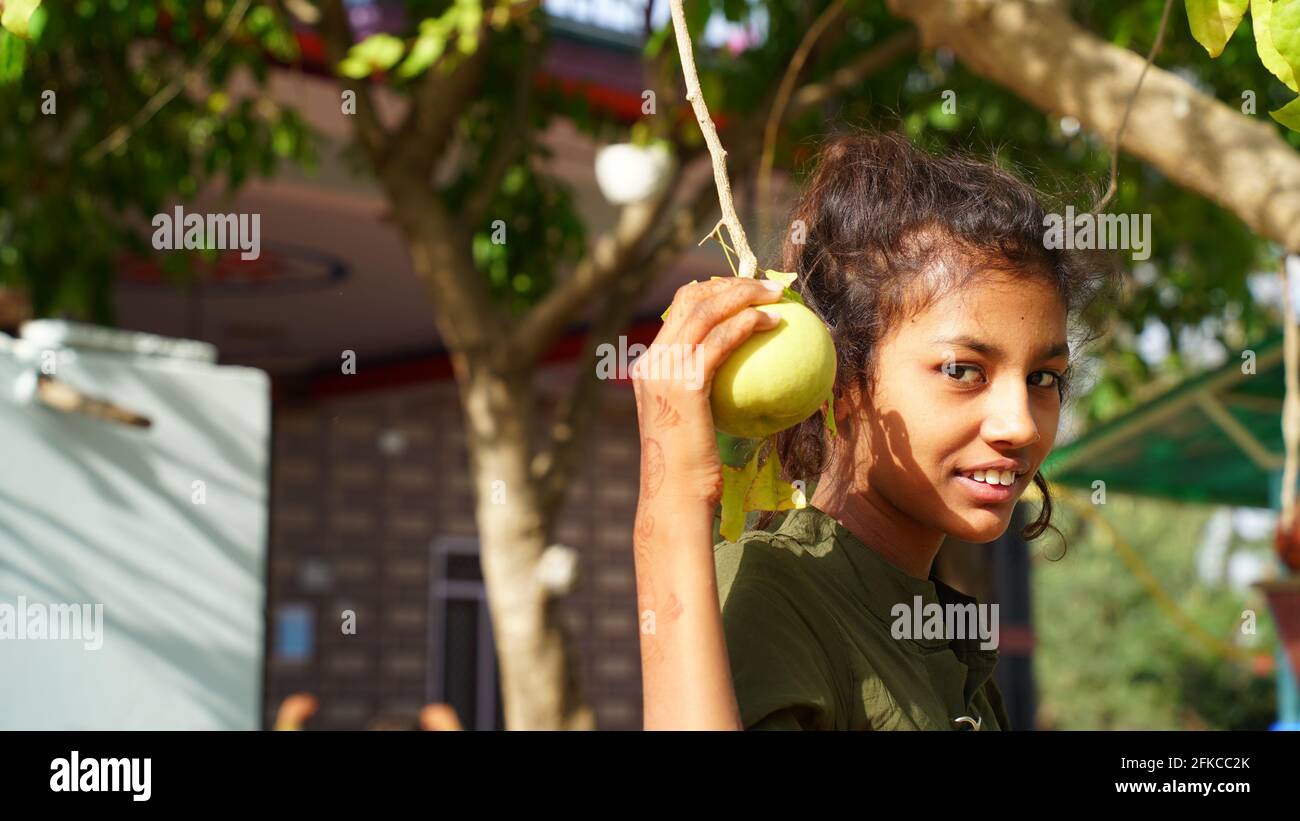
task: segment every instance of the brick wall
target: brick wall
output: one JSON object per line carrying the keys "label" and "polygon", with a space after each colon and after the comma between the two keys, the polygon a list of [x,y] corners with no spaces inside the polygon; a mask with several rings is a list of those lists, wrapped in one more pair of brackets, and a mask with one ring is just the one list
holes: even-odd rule
{"label": "brick wall", "polygon": [[[438,536],[475,536],[474,504],[458,401],[451,383],[431,384],[304,403],[284,402],[275,411],[266,706],[268,727],[282,698],[296,690],[316,693],[322,708],[309,726],[322,729],[357,729],[381,714],[416,712],[430,691],[429,603],[436,570],[430,567],[431,546]],[[607,385],[600,423],[588,433],[588,449],[552,538],[580,553],[582,582],[560,609],[579,649],[583,682],[601,729],[636,729],[641,722],[639,657],[630,541],[638,481],[636,421],[630,391]],[[301,661],[279,659],[274,653],[277,608],[283,604],[313,607],[316,640],[313,654]],[[343,634],[341,613],[355,611],[356,635]]]}

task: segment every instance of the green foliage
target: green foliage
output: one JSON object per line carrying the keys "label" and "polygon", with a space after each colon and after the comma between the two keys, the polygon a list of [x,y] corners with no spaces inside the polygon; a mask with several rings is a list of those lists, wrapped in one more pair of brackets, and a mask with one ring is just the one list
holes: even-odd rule
{"label": "green foliage", "polygon": [[1280,109],[1269,113],[1271,116],[1279,122],[1296,131],[1300,131],[1300,97]]}
{"label": "green foliage", "polygon": [[1273,4],[1272,0],[1251,0],[1251,14],[1256,42],[1257,52],[1264,66],[1293,91],[1300,91],[1295,72],[1273,44],[1271,32],[1271,19]]}
{"label": "green foliage", "polygon": [[[1152,216],[1152,255],[1141,267],[1125,256],[1115,263],[1140,275],[1131,278],[1129,296],[1120,303],[1098,302],[1084,315],[1090,323],[1114,322],[1113,331],[1096,347],[1095,389],[1077,399],[1079,412],[1092,423],[1126,411],[1148,391],[1189,375],[1185,354],[1191,331],[1204,331],[1231,350],[1268,334],[1280,319],[1255,303],[1247,284],[1250,274],[1275,268],[1276,252],[1233,214],[1198,195],[1187,192],[1150,167],[1130,157],[1121,156],[1119,189],[1110,211]],[[1066,131],[1060,121],[972,72],[943,51],[924,51],[883,68],[834,104],[795,116],[777,138],[776,166],[794,169],[797,182],[811,170],[807,156],[835,120],[886,130],[901,129],[920,145],[936,151],[970,151],[1016,171],[1048,194],[1049,210],[1091,207],[1109,177],[1111,134]],[[697,47],[696,58],[710,110],[733,119],[753,110],[785,68],[806,31],[830,0],[807,7],[767,0],[755,0],[769,14],[768,41],[735,56]],[[1242,108],[1244,91],[1256,95],[1260,111],[1284,108],[1294,97],[1258,57],[1251,37],[1228,38],[1218,59],[1211,61],[1187,27],[1171,19],[1157,63],[1234,108]],[[841,22],[826,33],[802,81],[819,82],[909,25],[892,16],[883,4],[852,0]],[[1071,15],[1084,26],[1118,46],[1144,53],[1155,40],[1164,0],[1142,0],[1121,4],[1080,0],[1072,4]],[[1173,343],[1170,358],[1152,367],[1133,352],[1133,337],[1155,322],[1167,326]],[[547,100],[596,139],[617,139],[623,135],[582,101],[567,102]],[[667,47],[671,70],[680,73],[670,24],[655,31],[643,50],[648,57]],[[709,15],[738,11],[721,0],[687,3],[701,30]],[[750,237],[762,265],[770,263],[782,237]],[[686,146],[700,146],[698,125],[688,116],[678,123],[676,135]],[[1300,147],[1300,134],[1278,129],[1293,146]],[[945,108],[945,91],[956,104]]]}
{"label": "green foliage", "polygon": [[[496,36],[475,102],[462,116],[459,126],[470,154],[462,163],[458,174],[441,191],[451,213],[459,213],[469,195],[475,191],[504,139],[515,137],[524,140],[499,189],[490,196],[483,225],[473,226],[473,258],[478,269],[486,277],[492,296],[514,314],[521,314],[552,288],[555,272],[576,261],[585,249],[587,233],[570,185],[543,170],[553,152],[535,136],[545,130],[556,111],[543,104],[535,105],[527,133],[520,135],[505,134],[500,124],[510,122],[517,73],[524,58],[525,43],[519,31],[507,28]],[[495,220],[502,220],[508,241],[503,244],[493,242]]]}
{"label": "green foliage", "polygon": [[[1124,564],[1103,530],[1085,527],[1067,511],[1057,521],[1069,540],[1062,558],[1060,544],[1049,536],[1030,545],[1035,552],[1032,579],[1035,637],[1035,671],[1040,697],[1039,719],[1043,729],[1266,729],[1275,717],[1275,684],[1270,676],[1257,677],[1241,665],[1227,660],[1194,641],[1161,609]],[[1196,577],[1196,552],[1212,508],[1192,507],[1112,495],[1100,511],[1138,552],[1165,589],[1192,621],[1226,642],[1235,643],[1252,653],[1274,653],[1278,641],[1264,597],[1254,591],[1242,594],[1225,587],[1208,587]],[[1240,636],[1241,614],[1246,608],[1257,611],[1257,637]],[[1239,545],[1233,549],[1268,551],[1267,544]]]}
{"label": "green foliage", "polygon": [[[1219,57],[1241,21],[1249,6],[1253,17],[1257,52],[1262,63],[1292,90],[1296,90],[1296,72],[1300,70],[1300,0],[1185,0],[1190,29],[1195,38],[1213,58]],[[1294,131],[1300,131],[1298,98],[1281,109],[1269,112],[1275,120]]]}
{"label": "green foliage", "polygon": [[[79,160],[193,60],[235,2],[81,3],[51,4],[46,29],[30,42],[0,32],[0,103],[11,123],[0,142],[0,278],[35,282],[40,312],[100,306],[115,256],[124,249],[147,253],[129,223],[157,212],[174,196],[191,197],[212,179],[235,186],[253,174],[269,173],[280,160],[311,161],[311,139],[296,112],[273,106],[232,102],[223,90],[236,69],[265,80],[269,57],[292,59],[293,39],[271,4],[255,1],[238,33],[204,71],[216,93],[201,101],[181,95],[156,114],[120,149],[92,166]],[[1153,250],[1124,303],[1098,305],[1090,317],[1115,321],[1117,329],[1098,349],[1097,388],[1078,401],[1087,419],[1097,421],[1123,411],[1154,385],[1187,375],[1182,341],[1187,330],[1205,329],[1231,349],[1263,336],[1278,320],[1252,301],[1246,276],[1275,266],[1274,252],[1231,213],[1182,189],[1139,161],[1123,156],[1113,212],[1152,214]],[[1110,136],[1064,130],[1060,121],[972,73],[943,51],[922,51],[883,68],[833,104],[794,117],[776,144],[776,163],[803,178],[807,153],[835,119],[882,129],[902,129],[930,150],[971,150],[1016,171],[1052,195],[1054,211],[1068,203],[1087,207],[1108,176]],[[627,127],[592,109],[583,95],[565,95],[550,87],[534,89],[533,113],[521,151],[475,232],[474,259],[497,297],[520,311],[550,289],[554,273],[580,255],[586,232],[567,186],[540,167],[547,154],[535,136],[559,116],[601,141],[628,139]],[[760,106],[827,0],[805,6],[769,0],[701,0],[686,4],[696,44],[714,13],[739,22],[761,7],[769,17],[767,41],[740,54],[697,48],[700,77],[713,112],[740,119]],[[406,29],[359,42],[339,68],[407,92],[430,71],[458,60],[470,22],[488,17],[496,25],[505,0],[408,0]],[[1256,54],[1262,16],[1256,7],[1243,24],[1256,26],[1255,37],[1232,36],[1212,62],[1186,26],[1170,24],[1158,62],[1229,105],[1240,106],[1245,90],[1258,95],[1260,108],[1289,112],[1294,93],[1275,74],[1279,60]],[[518,74],[525,69],[522,35],[515,25],[498,27],[473,102],[457,123],[465,161],[440,192],[455,213],[503,142]],[[804,82],[822,81],[909,24],[890,15],[884,3],[850,0],[842,22],[826,33],[805,73]],[[1163,0],[1116,4],[1079,1],[1070,12],[1081,24],[1119,46],[1145,52],[1155,38]],[[1155,321],[1169,328],[1174,354],[1153,368],[1132,352],[1132,337]],[[645,55],[664,48],[669,70],[680,74],[670,25],[664,25],[646,43]],[[703,151],[698,126],[690,116],[673,118],[674,135],[684,146]],[[771,265],[781,236],[751,238],[762,265]],[[59,115],[40,114],[41,93],[57,90]],[[493,219],[504,219],[510,240],[504,247],[491,242]],[[161,257],[179,277],[191,264],[186,253]],[[146,44],[140,66],[128,70],[127,48]],[[658,117],[670,114],[671,101],[659,101]],[[1264,14],[1291,7],[1273,0]],[[545,26],[544,15],[534,10],[530,22]],[[1278,129],[1300,148],[1300,135]]]}
{"label": "green foliage", "polygon": [[[1199,329],[1208,322],[1210,331],[1231,348],[1266,334],[1278,319],[1256,305],[1247,286],[1247,275],[1274,265],[1271,249],[1230,212],[1181,188],[1135,159],[1121,157],[1119,191],[1110,209],[1117,213],[1152,214],[1153,254],[1123,304],[1097,303],[1085,317],[1093,322],[1115,321],[1118,332],[1102,340],[1098,350],[1097,389],[1079,398],[1079,408],[1087,420],[1097,421],[1126,410],[1153,381],[1153,369],[1132,351],[1132,336],[1154,321],[1167,325],[1174,341],[1174,354],[1160,366],[1160,376],[1171,381],[1188,373],[1181,352],[1185,331]],[[1059,121],[973,73],[946,53],[929,51],[898,61],[873,75],[830,108],[809,111],[795,118],[777,141],[776,165],[794,168],[798,180],[811,170],[805,151],[825,135],[828,120],[838,119],[883,130],[902,129],[916,142],[934,151],[969,151],[994,160],[1035,183],[1049,195],[1049,210],[1090,206],[1109,175],[1111,135],[1064,132]],[[722,107],[709,96],[711,110],[738,116],[759,104],[774,75],[778,76],[821,7],[804,10],[766,2],[771,19],[769,41],[734,57],[696,51],[706,96],[711,83],[726,90]],[[1285,103],[1285,89],[1274,81],[1243,37],[1228,42],[1220,59],[1211,64],[1187,30],[1170,25],[1159,62],[1193,79],[1200,88],[1238,107],[1245,89],[1257,92],[1261,106]],[[843,22],[824,38],[821,58],[807,70],[807,82],[822,80],[905,26],[878,4],[851,2]],[[1154,41],[1162,5],[1161,0],[1147,0],[1118,7],[1111,4],[1078,3],[1072,13],[1081,23],[1120,46],[1143,51]],[[781,237],[750,237],[763,264],[765,248],[777,248]],[[678,135],[697,133],[699,128],[687,117]],[[587,131],[601,135],[601,121],[592,117]],[[945,108],[945,95],[956,104]]]}
{"label": "green foliage", "polygon": [[[421,19],[415,35],[408,41],[386,33],[374,34],[353,46],[338,67],[339,73],[346,77],[363,78],[377,72],[385,72],[397,66],[395,74],[398,78],[409,79],[420,75],[447,54],[449,45],[455,49],[441,65],[444,72],[452,71],[459,59],[474,54],[478,47],[479,32],[485,12],[481,0],[455,0],[442,14]],[[499,29],[504,19],[501,14],[508,3],[499,2],[495,5],[499,13],[493,15],[493,26]]]}
{"label": "green foliage", "polygon": [[8,0],[2,4],[4,9],[0,14],[0,26],[17,37],[25,39],[33,37],[39,38],[41,29],[43,28],[46,12],[40,9],[40,0]]}
{"label": "green foliage", "polygon": [[[91,150],[133,120],[155,94],[197,63],[201,51],[236,4],[232,1],[197,3],[169,0],[157,3],[91,2],[46,3],[44,27],[26,43],[0,32],[0,65],[16,41],[26,46],[18,71],[0,72],[0,110],[6,111],[7,127],[0,134],[0,281],[28,286],[37,315],[64,313],[103,322],[110,321],[109,286],[124,253],[151,257],[148,221],[177,198],[187,200],[213,182],[234,190],[249,176],[273,174],[282,160],[311,164],[314,152],[308,129],[299,114],[259,97],[232,102],[222,90],[238,70],[248,70],[260,83],[266,79],[267,53],[291,57],[293,39],[285,24],[267,8],[254,5],[233,37],[200,72],[213,94],[197,99],[183,91],[135,129],[121,145],[95,162]],[[192,273],[200,253],[179,251],[157,255],[164,272],[181,280]]]}
{"label": "green foliage", "polygon": [[1240,22],[1249,5],[1249,0],[1184,0],[1191,31],[1197,41],[1204,46],[1211,58],[1218,57]]}
{"label": "green foliage", "polygon": [[1300,3],[1296,0],[1274,0],[1269,25],[1269,33],[1276,52],[1283,58],[1290,68],[1293,77],[1300,73]]}

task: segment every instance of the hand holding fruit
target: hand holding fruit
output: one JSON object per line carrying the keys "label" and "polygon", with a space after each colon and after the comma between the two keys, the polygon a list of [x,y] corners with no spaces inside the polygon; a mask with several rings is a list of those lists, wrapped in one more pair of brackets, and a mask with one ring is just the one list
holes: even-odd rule
{"label": "hand holding fruit", "polygon": [[[773,329],[782,322],[778,316],[750,306],[772,307],[781,297],[783,285],[776,281],[737,277],[724,277],[683,286],[676,293],[667,320],[648,350],[633,364],[632,376],[642,443],[642,501],[648,501],[662,491],[683,499],[702,499],[716,505],[722,495],[722,465],[717,446],[710,398],[715,376],[724,361],[755,333]],[[690,363],[688,367],[672,367],[672,363]]]}

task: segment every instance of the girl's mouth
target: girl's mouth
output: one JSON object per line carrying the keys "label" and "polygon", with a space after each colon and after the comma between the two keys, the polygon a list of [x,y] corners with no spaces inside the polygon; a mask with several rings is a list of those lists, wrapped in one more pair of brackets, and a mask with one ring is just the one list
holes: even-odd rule
{"label": "girl's mouth", "polygon": [[1010,501],[1019,496],[1024,487],[1024,478],[1028,473],[1009,470],[983,470],[956,472],[955,480],[970,494],[975,501],[985,503],[994,503]]}

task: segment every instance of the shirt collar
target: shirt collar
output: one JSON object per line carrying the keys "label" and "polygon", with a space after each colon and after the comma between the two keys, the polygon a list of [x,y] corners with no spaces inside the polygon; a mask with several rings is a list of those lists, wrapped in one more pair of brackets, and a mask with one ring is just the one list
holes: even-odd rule
{"label": "shirt collar", "polygon": [[[909,575],[867,545],[833,517],[809,503],[805,508],[791,510],[777,532],[787,534],[802,543],[811,545],[832,541],[850,562],[857,577],[855,587],[868,610],[886,626],[892,625],[896,617],[891,611],[900,602],[912,607],[919,595],[923,609],[927,604],[978,604],[977,599],[960,592],[939,580],[932,569],[928,579],[922,580]],[[902,639],[928,651],[948,646],[960,661],[970,668],[969,690],[978,689],[990,675],[997,660],[997,649],[982,649],[978,636],[952,640],[920,637]]]}

